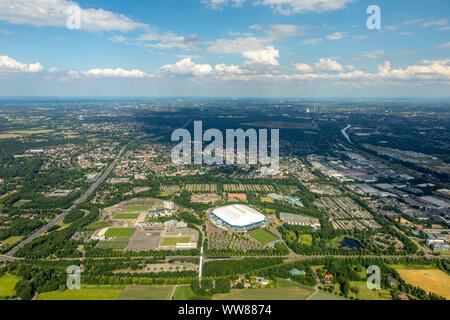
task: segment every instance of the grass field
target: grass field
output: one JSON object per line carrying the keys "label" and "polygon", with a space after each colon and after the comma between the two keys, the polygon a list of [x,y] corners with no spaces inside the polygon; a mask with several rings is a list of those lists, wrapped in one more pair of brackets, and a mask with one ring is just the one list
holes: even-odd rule
{"label": "grass field", "polygon": [[92,223],[87,226],[86,227],[87,230],[93,231],[105,228],[111,226],[112,226],[112,224],[111,222],[103,221],[97,221]]}
{"label": "grass field", "polygon": [[98,249],[102,249],[109,250],[107,249],[118,250],[124,250],[128,242],[128,240],[114,240],[112,241],[99,241],[95,248]]}
{"label": "grass field", "polygon": [[20,280],[20,278],[12,275],[6,274],[1,277],[0,278],[0,300],[8,297],[12,297],[15,296],[15,287],[16,283]]}
{"label": "grass field", "polygon": [[299,240],[302,245],[311,246],[312,244],[312,235],[310,234],[302,234],[299,236]]}
{"label": "grass field", "polygon": [[4,240],[0,241],[5,247],[7,247],[11,246],[20,241],[23,237],[24,236],[10,236],[10,237]]}
{"label": "grass field", "polygon": [[173,297],[173,300],[192,300],[196,296],[189,285],[184,285],[186,286],[179,286],[176,290]]}
{"label": "grass field", "polygon": [[164,246],[176,246],[177,243],[187,243],[191,242],[191,238],[189,237],[164,237],[161,242],[161,245]]}
{"label": "grass field", "polygon": [[22,199],[20,200],[16,202],[15,202],[13,206],[19,208],[26,203],[30,202],[33,200],[28,200]]}
{"label": "grass field", "polygon": [[296,287],[290,288],[272,288],[250,289],[232,289],[230,293],[224,294],[218,294],[213,296],[213,300],[305,300],[313,293],[313,289],[308,289]]}
{"label": "grass field", "polygon": [[115,300],[123,290],[123,286],[86,286],[79,290],[65,290],[64,292],[58,291],[53,291],[49,292],[41,293],[37,295],[36,300]]}
{"label": "grass field", "polygon": [[350,290],[348,296],[348,297],[352,297],[357,298],[361,300],[391,300],[392,298],[389,290],[385,289],[375,290],[371,290],[367,288],[367,284],[366,282],[362,282],[350,281],[350,288],[358,288],[358,293],[355,293]]}
{"label": "grass field", "polygon": [[267,230],[265,229],[258,229],[260,230],[251,231],[249,234],[254,238],[259,241],[263,243],[269,243],[273,241],[277,240],[279,239]]}
{"label": "grass field", "polygon": [[125,211],[130,212],[135,212],[148,211],[150,207],[149,205],[128,205]]}
{"label": "grass field", "polygon": [[173,290],[175,286],[169,285],[142,286],[138,286],[128,285],[117,298],[117,300],[168,300],[170,297]]}
{"label": "grass field", "polygon": [[344,298],[339,296],[333,295],[332,294],[321,291],[318,291],[316,292],[307,299],[310,300],[345,300]]}
{"label": "grass field", "polygon": [[135,230],[135,228],[110,228],[106,231],[105,236],[105,237],[110,238],[130,238],[133,234]]}
{"label": "grass field", "polygon": [[436,294],[444,297],[448,300],[450,300],[450,276],[440,270],[436,269],[435,270],[429,269],[416,270],[410,269],[396,269],[396,270],[404,281],[409,284],[419,287],[427,292],[432,292]]}
{"label": "grass field", "polygon": [[134,220],[138,218],[140,214],[138,213],[119,213],[114,216],[114,219],[119,220]]}

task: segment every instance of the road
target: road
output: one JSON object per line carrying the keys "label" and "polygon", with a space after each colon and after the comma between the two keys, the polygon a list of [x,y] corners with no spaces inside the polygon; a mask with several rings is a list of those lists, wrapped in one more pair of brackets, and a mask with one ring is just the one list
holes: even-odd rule
{"label": "road", "polygon": [[128,145],[144,136],[141,136],[136,139],[130,142],[126,145],[120,150],[119,155],[108,167],[101,177],[96,180],[83,195],[74,202],[68,209],[63,211],[63,213],[57,216],[46,225],[34,233],[12,249],[5,255],[12,258],[16,252],[27,244],[46,233],[48,229],[52,227],[61,223],[66,216],[80,204],[86,201],[89,197],[96,189],[110,174],[117,164],[121,156],[128,146]]}

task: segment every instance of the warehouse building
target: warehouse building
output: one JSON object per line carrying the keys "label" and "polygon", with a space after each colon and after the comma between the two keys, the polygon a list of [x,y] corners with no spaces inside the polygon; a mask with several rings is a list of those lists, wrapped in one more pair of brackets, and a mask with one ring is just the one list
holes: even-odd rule
{"label": "warehouse building", "polygon": [[225,228],[233,232],[244,232],[253,230],[258,229],[265,226],[266,218],[263,214],[259,212],[252,208],[245,205],[236,204],[228,206],[216,208],[209,215],[210,219],[218,226]]}

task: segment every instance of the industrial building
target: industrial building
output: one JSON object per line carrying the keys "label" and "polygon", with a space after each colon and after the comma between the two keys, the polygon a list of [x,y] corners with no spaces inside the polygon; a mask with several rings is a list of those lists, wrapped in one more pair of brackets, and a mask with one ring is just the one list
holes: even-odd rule
{"label": "industrial building", "polygon": [[244,232],[254,230],[265,226],[266,219],[265,215],[246,205],[237,204],[228,206],[216,208],[210,213],[209,217],[214,221],[217,226],[226,227],[229,231],[238,232]]}
{"label": "industrial building", "polygon": [[282,222],[292,225],[305,226],[309,226],[313,228],[314,229],[319,229],[321,226],[320,222],[318,219],[312,218],[309,217],[296,214],[282,212],[281,214],[280,212],[280,218]]}

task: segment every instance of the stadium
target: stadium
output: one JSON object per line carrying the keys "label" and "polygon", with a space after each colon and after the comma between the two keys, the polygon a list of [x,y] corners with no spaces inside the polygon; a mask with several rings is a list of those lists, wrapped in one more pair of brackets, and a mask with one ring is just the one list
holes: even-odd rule
{"label": "stadium", "polygon": [[225,228],[233,232],[244,232],[254,230],[265,226],[266,218],[263,214],[250,207],[243,205],[237,204],[235,205],[231,205],[214,209],[210,214],[210,217],[217,226]]}

